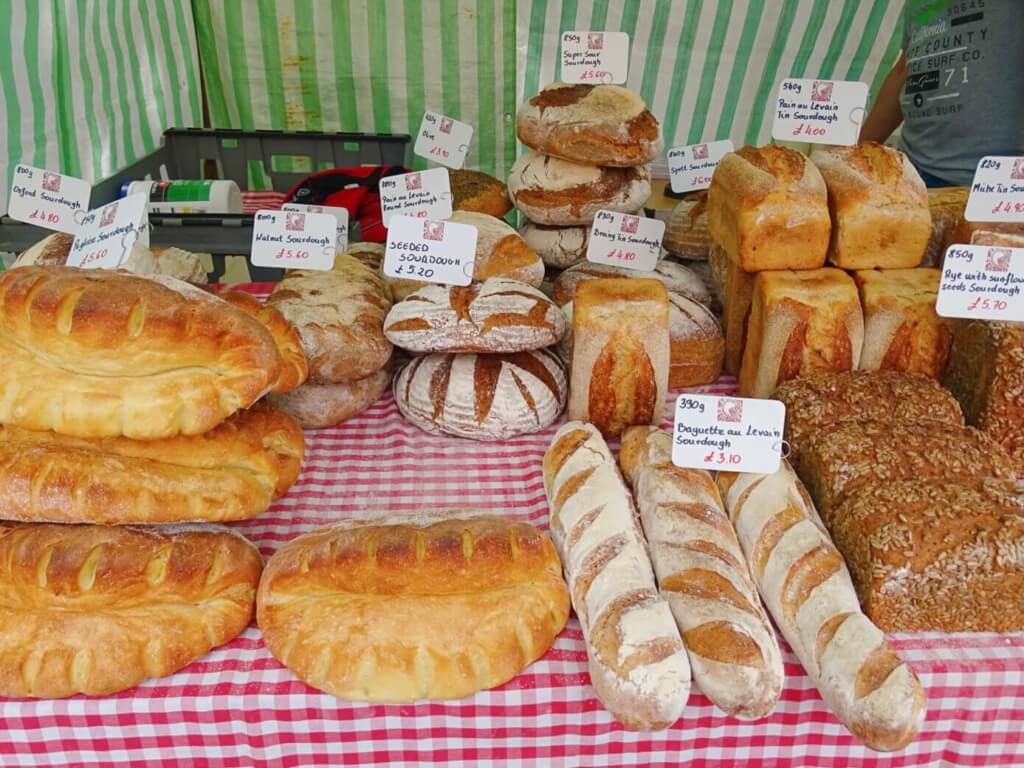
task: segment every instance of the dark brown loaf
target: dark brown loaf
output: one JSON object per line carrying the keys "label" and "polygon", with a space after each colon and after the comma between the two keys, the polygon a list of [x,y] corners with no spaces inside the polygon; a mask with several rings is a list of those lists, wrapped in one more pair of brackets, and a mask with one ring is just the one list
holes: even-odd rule
{"label": "dark brown loaf", "polygon": [[480,171],[464,169],[449,169],[448,173],[452,198],[452,208],[456,211],[466,211],[482,213],[499,218],[503,217],[511,210],[512,206],[507,194],[506,185],[498,179]]}

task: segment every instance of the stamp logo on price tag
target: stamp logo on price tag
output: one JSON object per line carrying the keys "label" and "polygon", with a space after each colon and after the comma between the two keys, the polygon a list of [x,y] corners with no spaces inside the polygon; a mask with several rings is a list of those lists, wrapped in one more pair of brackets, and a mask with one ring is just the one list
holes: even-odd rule
{"label": "stamp logo on price tag", "polygon": [[148,200],[144,194],[133,194],[89,212],[83,217],[74,239],[66,262],[69,267],[116,269],[129,255],[133,246],[147,226],[148,212]]}
{"label": "stamp logo on price tag", "polygon": [[78,232],[81,220],[88,210],[91,191],[91,185],[84,180],[34,167],[20,164],[15,167],[8,207],[8,215],[13,219],[52,230],[73,234]]}
{"label": "stamp logo on price tag", "polygon": [[968,221],[991,222],[1024,222],[1024,157],[1002,156],[985,156],[979,162],[971,187],[964,216]]}
{"label": "stamp logo on price tag", "polygon": [[629,54],[629,35],[624,32],[590,31],[567,31],[562,34],[561,49],[561,80],[566,83],[613,84],[621,84],[626,82],[628,72]]}
{"label": "stamp logo on price tag", "polygon": [[853,81],[801,79],[786,79],[781,83],[775,103],[775,115],[772,132],[773,139],[836,145],[857,145],[868,96],[868,86],[865,82]]}
{"label": "stamp logo on price tag", "polygon": [[427,110],[423,117],[414,147],[414,154],[436,162],[449,168],[459,169],[463,167],[473,134],[473,127],[469,124]]}
{"label": "stamp logo on price tag", "polygon": [[935,311],[943,317],[1022,322],[1024,318],[1024,249],[979,245],[952,245],[946,252]]}
{"label": "stamp logo on price tag", "polygon": [[334,217],[336,221],[336,246],[337,252],[344,252],[348,245],[349,217],[348,209],[341,207],[287,203],[282,205],[282,210],[289,211],[328,214]]}
{"label": "stamp logo on price tag", "polygon": [[781,401],[721,396],[684,394],[677,398],[674,423],[672,461],[678,467],[763,474],[770,474],[777,471],[783,456],[783,432],[785,420],[785,406]]}
{"label": "stamp logo on price tag", "polygon": [[476,227],[456,222],[417,218],[403,215],[393,217],[388,228],[388,237],[383,266],[385,276],[436,283],[463,286],[470,284],[473,275],[478,232]]}
{"label": "stamp logo on price tag", "polygon": [[432,219],[448,219],[452,214],[452,200],[448,171],[444,168],[435,168],[426,170],[384,178],[379,182],[383,223],[389,228],[391,217],[398,215]]}
{"label": "stamp logo on price tag", "polygon": [[319,270],[329,270],[333,268],[336,251],[338,221],[332,214],[289,210],[260,210],[255,213],[250,261],[254,266]]}
{"label": "stamp logo on price tag", "polygon": [[678,193],[707,189],[710,185],[712,176],[717,165],[724,155],[734,150],[734,143],[728,139],[711,142],[671,148],[667,153],[672,191]]}
{"label": "stamp logo on price tag", "polygon": [[653,270],[657,264],[666,224],[661,220],[623,213],[601,210],[595,216],[587,248],[586,259],[591,262],[644,271]]}

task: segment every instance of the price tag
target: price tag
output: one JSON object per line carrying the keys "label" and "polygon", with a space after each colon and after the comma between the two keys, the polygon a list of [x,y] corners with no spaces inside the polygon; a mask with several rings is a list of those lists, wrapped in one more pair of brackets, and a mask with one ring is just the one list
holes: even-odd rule
{"label": "price tag", "polygon": [[800,79],[786,79],[781,83],[775,103],[775,116],[772,132],[773,139],[836,145],[853,145],[858,143],[860,128],[866,114],[865,109],[868,96],[868,86],[865,82],[852,81]]}
{"label": "price tag", "polygon": [[423,117],[414,147],[414,154],[436,162],[449,168],[459,169],[463,167],[473,133],[473,129],[471,125],[428,110]]}
{"label": "price tag", "polygon": [[250,261],[254,266],[319,270],[332,270],[336,251],[337,221],[333,215],[327,213],[261,210],[255,213]]}
{"label": "price tag", "polygon": [[623,213],[601,210],[595,216],[588,242],[586,256],[587,260],[596,263],[644,271],[652,271],[658,263],[666,224],[661,220]]}
{"label": "price tag", "polygon": [[475,226],[448,221],[441,221],[401,215],[393,218],[388,228],[388,237],[383,266],[385,276],[462,286],[469,285],[473,277],[478,230]]}
{"label": "price tag", "polygon": [[624,32],[584,31],[567,31],[562,33],[561,50],[561,80],[566,83],[615,84],[625,83],[627,79],[629,56],[629,35]]}
{"label": "price tag", "polygon": [[985,156],[978,164],[969,195],[964,216],[968,221],[993,222],[1024,222],[1024,157],[1000,156]]}
{"label": "price tag", "polygon": [[945,317],[1024,322],[1024,248],[1012,248],[981,245],[952,245],[946,252],[936,306],[937,313]]}
{"label": "price tag", "polygon": [[341,207],[287,203],[282,205],[282,210],[289,211],[332,215],[336,221],[336,252],[344,252],[348,245],[349,214],[348,209]]}
{"label": "price tag", "polygon": [[448,171],[444,168],[434,168],[428,170],[383,178],[379,183],[383,223],[389,228],[392,216],[400,215],[432,219],[448,219],[453,211]]}
{"label": "price tag", "polygon": [[679,467],[763,474],[770,474],[778,471],[783,453],[783,431],[785,419],[785,406],[781,401],[708,395],[687,395],[683,394],[676,401],[672,462]]}
{"label": "price tag", "polygon": [[679,193],[707,189],[710,185],[713,172],[724,155],[734,150],[733,142],[728,139],[705,143],[671,148],[667,154],[669,167],[672,192]]}
{"label": "price tag", "polygon": [[78,232],[80,223],[89,206],[91,185],[82,179],[20,164],[15,167],[8,207],[8,215],[16,220],[53,230],[73,234]]}
{"label": "price tag", "polygon": [[148,200],[145,194],[133,194],[89,212],[83,217],[69,252],[67,266],[116,269],[129,255],[132,247],[147,226]]}

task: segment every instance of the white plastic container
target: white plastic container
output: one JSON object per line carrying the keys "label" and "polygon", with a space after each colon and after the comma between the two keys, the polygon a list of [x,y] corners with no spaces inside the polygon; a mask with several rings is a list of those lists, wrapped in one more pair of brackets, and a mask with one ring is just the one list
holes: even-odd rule
{"label": "white plastic container", "polygon": [[242,199],[241,192],[236,182],[229,180],[173,180],[169,181],[136,181],[127,186],[126,194],[142,193],[146,195],[150,203],[149,211],[155,213],[242,213]]}

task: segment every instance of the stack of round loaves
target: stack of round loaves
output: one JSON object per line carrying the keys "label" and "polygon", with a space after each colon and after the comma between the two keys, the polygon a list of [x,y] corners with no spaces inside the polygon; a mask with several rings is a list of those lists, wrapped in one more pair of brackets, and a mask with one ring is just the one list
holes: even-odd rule
{"label": "stack of round loaves", "polygon": [[279,314],[248,297],[219,297],[174,278],[53,266],[23,266],[0,275],[0,344],[5,362],[0,377],[0,521],[0,540],[0,696],[54,698],[77,694],[104,695],[135,686],[146,678],[168,675],[234,638],[250,623],[262,560],[254,545],[224,527],[196,524],[242,520],[262,513],[297,480],[303,453],[303,432],[290,417],[256,402],[269,392],[294,388],[306,378],[306,364],[294,330]]}
{"label": "stack of round loaves", "polygon": [[429,285],[414,292],[391,309],[384,323],[384,335],[395,345],[418,355],[398,372],[393,390],[398,408],[407,419],[428,432],[481,440],[500,440],[541,430],[553,423],[566,403],[567,387],[566,371],[557,357],[545,348],[557,343],[566,331],[566,319],[557,306],[534,286],[521,281],[495,277],[465,287]]}
{"label": "stack of round loaves", "polygon": [[549,266],[560,269],[584,261],[590,227],[598,209],[634,213],[642,207],[651,193],[649,164],[661,150],[662,142],[659,123],[637,95],[620,86],[553,83],[521,107],[517,117],[517,137],[530,148],[511,168],[507,189],[514,205],[528,218],[521,229],[524,238]]}

